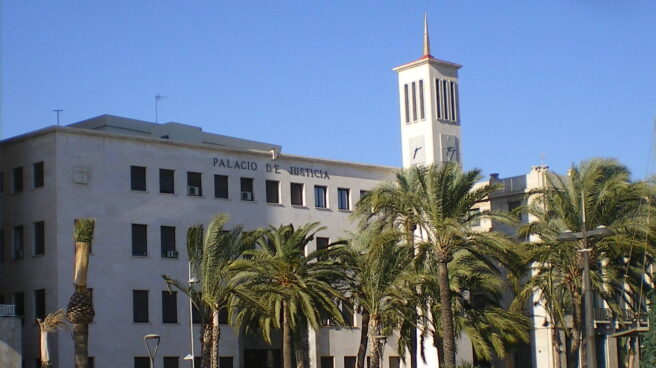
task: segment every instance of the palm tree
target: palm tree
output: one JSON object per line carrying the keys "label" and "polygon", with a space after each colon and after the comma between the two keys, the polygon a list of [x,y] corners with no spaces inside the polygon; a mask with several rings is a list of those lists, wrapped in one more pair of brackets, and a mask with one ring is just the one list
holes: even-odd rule
{"label": "palm tree", "polygon": [[417,280],[413,271],[414,247],[410,244],[402,243],[403,234],[396,229],[387,227],[380,223],[376,223],[356,234],[349,243],[349,256],[347,260],[353,280],[353,286],[350,292],[353,304],[358,305],[363,316],[360,345],[358,352],[357,364],[360,368],[364,367],[367,345],[371,346],[370,353],[370,367],[377,368],[381,366],[380,358],[380,345],[377,339],[385,331],[398,327],[405,322],[414,325],[415,311],[414,304],[408,303]]}
{"label": "palm tree", "polygon": [[293,359],[293,334],[299,334],[299,328],[307,328],[307,323],[316,331],[319,327],[322,313],[326,313],[339,323],[343,323],[343,317],[335,301],[342,298],[340,291],[331,284],[333,280],[341,280],[344,276],[344,267],[335,259],[330,256],[333,248],[311,252],[305,256],[305,247],[322,228],[316,223],[310,223],[295,229],[293,225],[288,225],[263,229],[258,237],[256,249],[245,252],[245,258],[234,262],[232,270],[237,271],[232,283],[237,287],[241,287],[258,296],[257,304],[251,308],[241,307],[239,320],[257,319],[262,335],[267,342],[271,343],[270,332],[273,328],[282,330],[282,352],[284,368],[291,368]]}
{"label": "palm tree", "polygon": [[94,219],[86,218],[76,220],[74,228],[75,255],[74,278],[75,291],[69,301],[67,308],[67,316],[69,320],[73,325],[74,354],[74,363],[76,368],[88,368],[88,326],[93,320],[95,313],[93,308],[91,294],[87,287],[87,279],[90,248],[94,233],[95,223]]}
{"label": "palm tree", "polygon": [[56,332],[57,329],[66,327],[66,314],[62,309],[48,315],[43,320],[37,318],[37,322],[40,330],[40,352],[41,368],[47,368],[52,367],[52,363],[50,359],[48,340],[48,335]]}
{"label": "palm tree", "polygon": [[422,231],[424,245],[428,246],[432,252],[437,269],[437,283],[439,288],[440,324],[445,366],[450,368],[456,365],[455,328],[455,316],[452,302],[453,296],[450,287],[449,264],[459,252],[463,252],[483,262],[496,261],[510,271],[519,264],[518,256],[514,252],[512,239],[497,232],[474,231],[473,227],[483,218],[506,222],[510,222],[514,220],[510,214],[492,211],[471,211],[475,204],[485,200],[496,190],[498,186],[487,184],[475,187],[476,182],[481,178],[479,169],[463,172],[456,163],[444,163],[439,166],[419,167],[413,168],[417,183],[415,190],[421,201],[414,201],[417,213],[417,225]]}
{"label": "palm tree", "polygon": [[230,283],[233,274],[230,267],[234,261],[241,257],[244,251],[253,247],[253,241],[250,234],[243,231],[241,226],[237,226],[230,231],[223,230],[229,219],[228,214],[219,214],[210,221],[205,235],[202,224],[191,226],[187,233],[187,250],[190,262],[192,275],[199,279],[199,288],[186,285],[165,275],[163,277],[167,284],[176,288],[189,296],[200,313],[201,319],[201,363],[202,367],[218,368],[220,335],[219,312],[223,307],[230,313],[234,306],[234,300],[239,297],[243,297],[244,293]]}
{"label": "palm tree", "polygon": [[[583,299],[581,275],[585,265],[581,250],[584,246],[582,241],[557,242],[557,236],[566,230],[591,230],[603,224],[614,232],[614,236],[603,238],[588,238],[587,245],[593,290],[604,299],[616,314],[620,312],[621,303],[630,307],[641,306],[636,312],[644,311],[643,294],[649,288],[641,271],[654,253],[651,243],[644,239],[652,239],[648,222],[652,208],[646,201],[649,195],[646,183],[631,183],[629,170],[615,160],[603,159],[591,159],[571,168],[567,178],[551,174],[547,176],[547,187],[535,192],[532,201],[524,210],[536,220],[519,228],[518,235],[525,237],[535,235],[539,237],[538,243],[527,243],[528,261],[533,263],[533,273],[539,277],[550,273],[555,286],[564,294],[563,299],[572,306],[572,323],[571,346],[567,354],[568,367],[576,367],[580,350],[582,359],[586,357],[586,350],[580,339],[583,325]],[[537,287],[538,295],[548,295],[542,287]],[[557,316],[550,316],[557,323],[561,321]],[[582,214],[585,209],[585,222]]]}

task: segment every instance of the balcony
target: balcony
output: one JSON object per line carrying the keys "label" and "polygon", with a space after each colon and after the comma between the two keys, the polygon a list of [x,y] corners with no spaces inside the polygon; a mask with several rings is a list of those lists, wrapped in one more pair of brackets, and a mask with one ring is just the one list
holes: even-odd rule
{"label": "balcony", "polygon": [[620,323],[627,323],[648,324],[648,316],[646,312],[636,312],[632,310],[628,309],[622,309],[620,314],[614,318],[612,310],[607,308],[595,308],[595,322],[610,322],[616,320]]}
{"label": "balcony", "polygon": [[16,316],[15,309],[15,305],[1,304],[0,305],[0,317],[14,317]]}

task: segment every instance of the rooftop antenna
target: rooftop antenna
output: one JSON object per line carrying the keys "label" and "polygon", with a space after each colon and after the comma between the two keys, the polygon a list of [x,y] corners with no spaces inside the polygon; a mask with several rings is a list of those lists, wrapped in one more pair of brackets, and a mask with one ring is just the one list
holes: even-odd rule
{"label": "rooftop antenna", "polygon": [[57,122],[57,126],[60,126],[60,112],[64,111],[62,110],[64,109],[54,109],[51,111],[56,112]]}
{"label": "rooftop antenna", "polygon": [[162,95],[159,93],[158,92],[155,96],[155,122],[157,125],[158,121],[158,104],[160,100],[169,97],[167,96]]}

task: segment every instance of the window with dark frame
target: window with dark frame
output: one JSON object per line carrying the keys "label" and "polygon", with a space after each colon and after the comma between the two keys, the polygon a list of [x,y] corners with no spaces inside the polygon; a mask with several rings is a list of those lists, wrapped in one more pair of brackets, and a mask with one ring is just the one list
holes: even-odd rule
{"label": "window with dark frame", "polygon": [[344,368],[356,368],[356,365],[357,357],[353,356],[345,356],[344,359]]}
{"label": "window with dark frame", "polygon": [[5,258],[5,247],[4,230],[2,229],[0,229],[0,262],[4,262]]}
{"label": "window with dark frame", "polygon": [[315,207],[320,208],[327,208],[327,197],[326,193],[327,191],[327,187],[323,186],[316,186],[314,187],[315,197]]}
{"label": "window with dark frame", "polygon": [[163,357],[163,368],[178,368],[179,366],[179,357],[178,357],[167,356]]}
{"label": "window with dark frame", "polygon": [[450,100],[451,120],[453,121],[457,121],[456,100],[456,83],[452,81],[450,83]]}
{"label": "window with dark frame", "polygon": [[172,292],[166,291],[162,291],[162,323],[178,323],[177,312],[177,292],[173,291]]}
{"label": "window with dark frame", "polygon": [[417,119],[417,99],[416,86],[416,82],[412,82],[412,117],[413,121],[416,121]]}
{"label": "window with dark frame", "polygon": [[404,98],[405,116],[405,120],[406,124],[410,122],[410,118],[409,101],[409,95],[408,84],[405,84],[404,87]]}
{"label": "window with dark frame", "polygon": [[12,259],[18,259],[23,258],[24,252],[24,230],[22,225],[13,227],[13,244]]}
{"label": "window with dark frame", "polygon": [[219,324],[228,324],[229,322],[229,318],[228,309],[224,307],[223,307],[219,309],[219,313],[218,317],[219,321]]}
{"label": "window with dark frame", "polygon": [[88,368],[94,368],[95,366],[95,361],[94,357],[88,357]]}
{"label": "window with dark frame", "polygon": [[134,368],[149,368],[150,362],[148,357],[134,357]]}
{"label": "window with dark frame", "polygon": [[133,323],[148,323],[149,321],[148,290],[133,290]]}
{"label": "window with dark frame", "polygon": [[175,194],[175,187],[174,183],[175,171],[168,169],[159,169],[159,179],[160,193],[171,194]]}
{"label": "window with dark frame", "polygon": [[[468,211],[468,216],[473,216],[478,214],[481,212],[480,208],[473,208]],[[470,226],[475,227],[481,226],[481,221],[480,216],[478,219],[470,224]]]}
{"label": "window with dark frame", "polygon": [[266,199],[267,203],[280,203],[279,188],[279,181],[267,180],[266,181]]}
{"label": "window with dark frame", "polygon": [[5,190],[4,189],[4,172],[0,171],[0,194],[4,194]]}
{"label": "window with dark frame", "polygon": [[147,225],[143,224],[131,224],[132,246],[132,256],[147,256]]}
{"label": "window with dark frame", "polygon": [[[197,324],[203,323],[202,322],[202,317],[200,312],[198,308],[195,303],[192,303],[192,323]],[[202,293],[199,292],[199,298],[202,298]]]}
{"label": "window with dark frame", "polygon": [[291,205],[298,206],[304,206],[304,184],[300,183],[290,183]]}
{"label": "window with dark frame", "polygon": [[45,289],[39,289],[34,291],[34,314],[36,318],[43,320],[46,316],[46,312]]}
{"label": "window with dark frame", "polygon": [[400,368],[400,357],[398,357],[390,356],[388,362],[389,360],[389,365],[388,363],[389,368]]}
{"label": "window with dark frame", "polygon": [[161,256],[165,258],[177,258],[175,232],[175,227],[169,226],[160,226],[161,244]]}
{"label": "window with dark frame", "polygon": [[219,357],[219,367],[224,368],[233,368],[234,366],[234,360],[232,356],[222,356],[224,357]]}
{"label": "window with dark frame", "polygon": [[43,255],[45,250],[45,228],[44,221],[38,221],[33,224],[33,255]]}
{"label": "window with dark frame", "polygon": [[435,88],[436,114],[437,119],[442,119],[443,117],[441,103],[441,85],[440,80],[436,78],[435,81]]}
{"label": "window with dark frame", "polygon": [[13,294],[13,300],[15,307],[15,313],[17,317],[22,317],[20,318],[24,319],[25,307],[25,302],[24,293],[22,292],[18,292]]}
{"label": "window with dark frame", "polygon": [[[329,238],[323,237],[316,237],[316,249],[317,251],[322,250],[329,248],[330,245]],[[326,260],[327,257],[323,256],[319,258],[321,259],[319,260]]]}
{"label": "window with dark frame", "polygon": [[222,175],[214,175],[214,184],[215,198],[220,198],[227,199],[229,198],[228,189],[228,176]]}
{"label": "window with dark frame", "polygon": [[334,357],[330,356],[322,356],[320,360],[320,367],[323,368],[334,368]]}
{"label": "window with dark frame", "polygon": [[187,172],[187,194],[190,196],[202,196],[202,174],[197,172]]}
{"label": "window with dark frame", "polygon": [[251,178],[245,178],[241,177],[240,180],[241,200],[246,201],[253,201],[254,199],[253,186],[253,179]]}
{"label": "window with dark frame", "polygon": [[130,166],[131,178],[131,190],[138,191],[146,191],[146,167],[136,166]]}
{"label": "window with dark frame", "polygon": [[442,97],[444,109],[445,110],[444,115],[444,119],[447,120],[451,120],[449,108],[448,110],[449,103],[448,105],[448,81],[444,80],[442,80]]}
{"label": "window with dark frame", "polygon": [[341,210],[350,210],[350,189],[346,188],[338,188],[338,208]]}
{"label": "window with dark frame", "polygon": [[12,170],[12,174],[13,184],[12,189],[13,193],[18,193],[23,191],[23,168],[21,167],[17,167]]}
{"label": "window with dark frame", "polygon": [[425,119],[424,97],[423,82],[423,80],[419,80],[419,87],[418,85],[419,91],[419,95],[420,115],[420,119],[423,120]]}
{"label": "window with dark frame", "polygon": [[354,327],[356,326],[355,321],[355,315],[353,311],[353,305],[350,304],[344,301],[342,301],[340,305],[340,308],[342,316],[345,322],[346,326],[350,327]]}
{"label": "window with dark frame", "polygon": [[44,165],[43,161],[39,161],[41,162],[34,163],[33,166],[33,188],[37,188],[45,186],[44,185]]}

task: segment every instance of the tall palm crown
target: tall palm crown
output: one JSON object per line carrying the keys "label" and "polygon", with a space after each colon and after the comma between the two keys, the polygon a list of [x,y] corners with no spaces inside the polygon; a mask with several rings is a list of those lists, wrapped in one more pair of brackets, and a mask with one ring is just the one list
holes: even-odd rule
{"label": "tall palm crown", "polygon": [[[544,290],[543,283],[528,284],[546,300],[550,292],[562,294],[565,303],[562,307],[572,306],[573,312],[572,344],[567,356],[570,364],[577,361],[582,326],[583,300],[581,276],[584,266],[581,250],[585,247],[582,241],[557,242],[557,235],[567,230],[577,231],[590,230],[602,225],[606,226],[614,232],[614,236],[602,238],[588,238],[587,246],[590,250],[589,259],[592,287],[608,304],[617,313],[622,303],[629,308],[646,305],[641,299],[648,287],[643,276],[645,261],[649,261],[654,252],[651,242],[645,240],[651,238],[648,220],[653,210],[648,202],[648,186],[643,182],[631,183],[629,169],[612,159],[593,159],[572,167],[567,178],[551,174],[546,177],[547,186],[532,193],[534,200],[524,209],[536,220],[519,228],[518,235],[525,237],[536,235],[539,239],[538,243],[526,243],[527,260],[533,262],[536,278],[550,278],[554,280],[550,290]],[[553,309],[552,320],[557,323],[561,320],[557,314],[563,314],[563,310]]]}
{"label": "tall palm crown", "polygon": [[309,242],[313,240],[315,233],[323,229],[316,223],[309,223],[297,229],[292,225],[285,225],[277,228],[271,227],[262,230],[258,237],[256,249],[245,252],[245,259],[237,260],[231,269],[237,272],[232,283],[250,291],[257,296],[257,303],[252,306],[257,310],[244,308],[241,312],[241,319],[257,318],[264,338],[270,342],[270,333],[272,329],[283,328],[283,362],[285,367],[292,367],[292,333],[306,321],[315,329],[319,329],[322,312],[328,314],[339,323],[343,323],[343,318],[335,301],[343,297],[331,283],[344,279],[344,267],[335,259],[331,257],[334,247],[305,254],[305,249]]}

